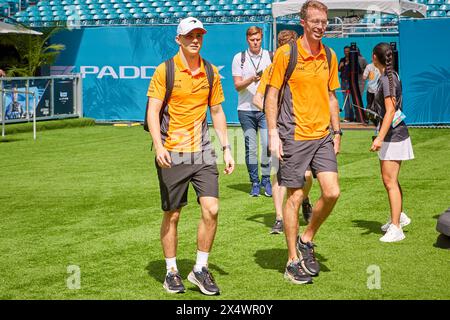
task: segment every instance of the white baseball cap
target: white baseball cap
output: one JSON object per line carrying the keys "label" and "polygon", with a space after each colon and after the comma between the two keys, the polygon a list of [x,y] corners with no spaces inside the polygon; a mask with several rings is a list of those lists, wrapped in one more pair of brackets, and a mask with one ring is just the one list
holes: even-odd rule
{"label": "white baseball cap", "polygon": [[203,26],[202,22],[196,18],[192,17],[187,17],[189,18],[182,19],[178,25],[177,30],[177,34],[180,35],[185,35],[195,29],[200,29],[205,33],[207,32],[205,28]]}

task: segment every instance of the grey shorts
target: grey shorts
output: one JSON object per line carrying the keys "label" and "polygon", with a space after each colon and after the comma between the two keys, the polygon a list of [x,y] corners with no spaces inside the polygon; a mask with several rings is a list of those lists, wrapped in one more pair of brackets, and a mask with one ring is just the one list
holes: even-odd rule
{"label": "grey shorts", "polygon": [[189,183],[192,183],[197,195],[197,201],[201,197],[213,197],[218,198],[219,194],[218,189],[218,171],[216,163],[216,157],[213,150],[208,150],[203,152],[187,153],[170,152],[172,160],[172,168],[161,168],[157,163],[155,158],[155,163],[158,175],[160,190],[162,211],[172,211],[186,205],[187,202]]}
{"label": "grey shorts", "polygon": [[306,140],[302,141],[288,140],[283,141],[283,150],[284,154],[283,159],[280,163],[280,167],[278,173],[277,178],[280,185],[290,188],[301,188],[304,186],[305,178],[305,171],[310,167],[314,177],[321,172],[338,172],[336,156],[334,150],[334,143],[331,134],[321,139],[315,140]]}

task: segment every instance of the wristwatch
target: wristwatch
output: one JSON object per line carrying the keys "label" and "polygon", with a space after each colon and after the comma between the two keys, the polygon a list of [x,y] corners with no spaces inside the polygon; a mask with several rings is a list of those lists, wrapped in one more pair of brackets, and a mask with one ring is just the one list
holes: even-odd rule
{"label": "wristwatch", "polygon": [[341,135],[342,137],[343,133],[343,132],[340,128],[339,130],[335,130],[333,131],[333,135]]}
{"label": "wristwatch", "polygon": [[231,147],[228,143],[228,145],[226,145],[222,147],[222,151],[226,151],[224,150],[229,149],[231,152]]}

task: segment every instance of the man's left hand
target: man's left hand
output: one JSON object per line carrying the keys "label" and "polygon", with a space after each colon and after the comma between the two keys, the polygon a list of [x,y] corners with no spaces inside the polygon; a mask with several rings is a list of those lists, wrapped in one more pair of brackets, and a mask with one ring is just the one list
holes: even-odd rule
{"label": "man's left hand", "polygon": [[224,156],[223,154],[225,165],[224,174],[231,174],[234,170],[235,163],[233,158],[229,149],[226,149],[224,152]]}
{"label": "man's left hand", "polygon": [[338,155],[340,151],[341,136],[340,134],[336,134],[333,139],[334,145],[334,151],[336,155]]}

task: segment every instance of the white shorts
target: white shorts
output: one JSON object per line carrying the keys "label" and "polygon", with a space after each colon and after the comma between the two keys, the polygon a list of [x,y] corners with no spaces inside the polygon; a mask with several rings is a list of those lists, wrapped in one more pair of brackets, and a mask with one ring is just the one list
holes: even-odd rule
{"label": "white shorts", "polygon": [[402,141],[398,142],[383,142],[382,146],[378,154],[380,160],[387,160],[398,161],[409,160],[414,159],[414,155],[410,137]]}

